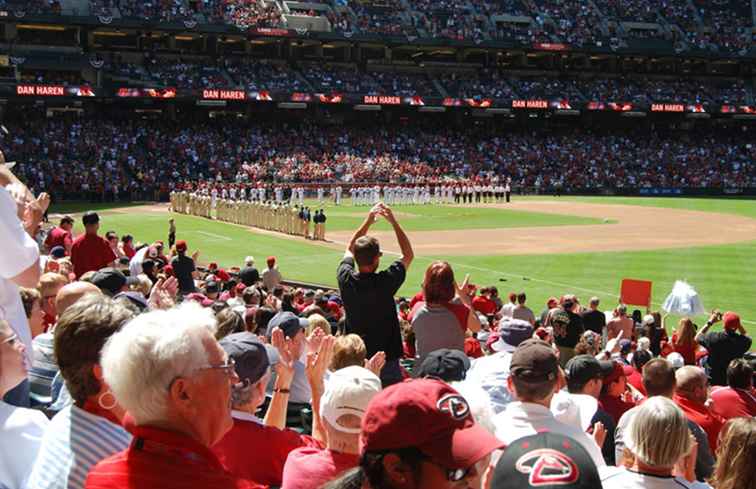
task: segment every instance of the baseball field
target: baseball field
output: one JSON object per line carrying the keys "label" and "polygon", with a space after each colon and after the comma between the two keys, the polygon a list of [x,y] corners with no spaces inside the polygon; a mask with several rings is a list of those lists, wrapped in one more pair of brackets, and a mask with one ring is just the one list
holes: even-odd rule
{"label": "baseball field", "polygon": [[[451,263],[460,282],[469,273],[473,284],[497,286],[502,296],[511,291],[526,291],[530,307],[539,313],[548,297],[573,292],[584,302],[594,294],[602,299],[602,308],[611,308],[616,302],[623,277],[653,281],[653,309],[658,309],[677,279],[685,280],[696,288],[706,308],[738,311],[751,334],[756,332],[756,201],[741,199],[578,197],[515,197],[512,204],[482,204],[478,206],[396,206],[395,213],[411,239],[416,257],[401,293],[409,296],[418,291],[426,266],[439,258]],[[254,255],[260,268],[264,266],[265,256],[276,255],[283,277],[335,287],[335,272],[346,242],[367,213],[367,207],[325,205],[328,243],[316,243],[302,239],[190,216],[169,214],[167,204],[123,206],[82,204],[61,204],[50,209],[53,222],[57,213],[75,213],[92,208],[101,210],[101,230],[132,234],[137,241],[167,240],[168,216],[175,217],[179,239],[187,239],[191,251],[200,249],[200,263],[214,261],[225,267],[240,266],[245,256]],[[399,248],[388,224],[380,221],[370,230],[381,242],[386,263]],[[678,319],[670,316],[668,330]]]}

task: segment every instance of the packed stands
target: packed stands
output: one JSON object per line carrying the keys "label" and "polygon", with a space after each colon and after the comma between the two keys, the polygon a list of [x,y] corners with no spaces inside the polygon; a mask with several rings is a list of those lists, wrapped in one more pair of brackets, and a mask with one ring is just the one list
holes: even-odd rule
{"label": "packed stands", "polygon": [[252,90],[285,91],[301,91],[306,88],[305,84],[299,78],[295,72],[284,63],[261,60],[242,60],[234,61],[230,60],[226,64],[225,68],[236,85]]}

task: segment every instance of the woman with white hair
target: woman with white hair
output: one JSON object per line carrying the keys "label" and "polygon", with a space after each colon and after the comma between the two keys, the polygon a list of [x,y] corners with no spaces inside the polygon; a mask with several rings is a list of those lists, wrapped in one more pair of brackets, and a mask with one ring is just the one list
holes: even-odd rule
{"label": "woman with white hair", "polygon": [[625,436],[625,467],[621,469],[608,469],[602,476],[603,489],[697,489],[710,488],[707,484],[692,482],[682,477],[675,477],[680,473],[690,473],[695,462],[695,440],[690,432],[685,414],[670,399],[660,396],[650,398],[637,408],[628,426]]}
{"label": "woman with white hair", "polygon": [[26,482],[37,454],[44,431],[48,423],[47,418],[39,411],[13,406],[2,401],[3,396],[26,379],[25,346],[6,320],[0,320],[0,486],[9,489],[26,488]]}
{"label": "woman with white hair", "polygon": [[231,387],[239,381],[233,363],[214,338],[215,319],[211,311],[190,302],[166,311],[153,311],[136,317],[108,340],[102,352],[101,362],[104,378],[118,402],[133,419],[133,426],[128,426],[134,437],[129,448],[102,461],[91,470],[86,481],[86,489],[164,489],[194,487],[231,488],[256,488],[262,486],[238,478],[226,471],[210,449],[231,429]]}

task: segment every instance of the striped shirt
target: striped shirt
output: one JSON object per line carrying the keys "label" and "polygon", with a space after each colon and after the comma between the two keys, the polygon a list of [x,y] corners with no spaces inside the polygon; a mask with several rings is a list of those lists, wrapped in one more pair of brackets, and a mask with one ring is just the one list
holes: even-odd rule
{"label": "striped shirt", "polygon": [[100,461],[127,448],[132,437],[126,430],[102,417],[90,413],[74,405],[65,408],[55,415],[45,433],[28,485],[28,489],[83,489],[88,471]]}

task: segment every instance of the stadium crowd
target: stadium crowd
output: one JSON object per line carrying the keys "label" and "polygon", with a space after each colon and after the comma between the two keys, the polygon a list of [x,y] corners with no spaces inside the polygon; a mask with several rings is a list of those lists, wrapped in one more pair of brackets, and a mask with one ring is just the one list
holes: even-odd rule
{"label": "stadium crowd", "polygon": [[520,130],[508,132],[486,127],[452,128],[436,125],[350,127],[346,133],[342,128],[305,122],[240,124],[234,120],[216,120],[205,122],[78,118],[29,118],[7,123],[14,137],[7,139],[7,150],[15,160],[26,162],[17,169],[32,189],[47,189],[57,200],[85,196],[93,200],[164,198],[179,183],[221,179],[227,182],[338,183],[380,182],[410,184],[450,180],[486,180],[492,173],[512,178],[515,191],[550,192],[557,186],[563,189],[640,188],[644,187],[743,188],[756,186],[752,162],[756,159],[756,150],[749,131],[696,130],[689,133],[650,133],[644,130],[603,132],[578,129],[559,131]]}
{"label": "stadium crowd", "polygon": [[[629,310],[622,303],[603,312],[598,296],[583,302],[567,290],[542,306],[529,303],[525,291],[500,296],[495,286],[476,287],[468,276],[459,282],[447,261],[431,262],[414,297],[396,297],[415,258],[411,240],[391,208],[381,202],[372,207],[348,243],[335,274],[338,291],[285,285],[275,256],[258,269],[253,255],[225,268],[202,260],[170,219],[165,241],[139,242],[140,237],[109,232],[107,218],[89,210],[80,217],[84,232],[74,232],[74,218],[63,215],[53,228],[42,223],[51,197],[31,192],[6,165],[0,163],[0,223],[4,248],[0,265],[0,407],[0,487],[9,488],[353,488],[394,489],[437,488],[506,489],[523,487],[740,489],[753,487],[752,465],[756,452],[756,398],[752,344],[737,313],[714,311],[701,328],[685,317],[671,331],[665,314]],[[388,264],[369,229],[379,217],[393,228],[401,253]]]}

